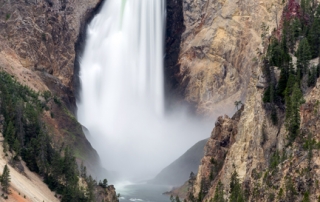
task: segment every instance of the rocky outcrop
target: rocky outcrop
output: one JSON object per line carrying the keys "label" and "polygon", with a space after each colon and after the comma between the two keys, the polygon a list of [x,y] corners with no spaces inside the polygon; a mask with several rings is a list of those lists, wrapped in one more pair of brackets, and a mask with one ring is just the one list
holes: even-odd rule
{"label": "rocky outcrop", "polygon": [[[243,106],[231,119],[226,114],[224,117],[220,116],[216,122],[215,127],[204,149],[205,151],[204,157],[202,158],[196,180],[193,184],[192,191],[195,195],[199,195],[200,189],[205,189],[205,187],[209,187],[211,183],[218,183],[214,181],[215,178],[218,179],[218,175],[224,164],[225,159],[228,152],[230,148],[234,143],[236,139],[238,132],[238,125],[241,114],[243,110]],[[209,190],[200,190],[203,192],[207,192]]]}
{"label": "rocky outcrop", "polygon": [[[238,1],[226,0],[222,1],[214,0],[197,1],[183,0],[182,4],[183,8],[183,12],[184,24],[186,28],[181,37],[181,47],[178,61],[174,66],[169,64],[169,68],[174,69],[176,78],[179,83],[176,90],[181,93],[186,101],[195,105],[198,113],[209,115],[216,114],[232,114],[235,110],[234,101],[245,99],[252,69],[256,67],[258,59],[260,53],[264,51],[261,45],[261,26],[263,22],[270,27],[270,33],[276,25],[275,22],[282,5],[276,0],[269,1],[265,0],[261,1],[244,0]],[[181,25],[176,27],[177,35],[182,28]],[[179,4],[178,13],[181,9]],[[178,35],[176,39],[180,39]]]}
{"label": "rocky outcrop", "polygon": [[[242,187],[245,201],[301,201],[305,200],[313,201],[317,201],[319,197],[320,191],[318,184],[320,155],[319,150],[319,145],[320,139],[318,126],[320,123],[319,109],[320,101],[320,79],[312,89],[308,89],[304,97],[306,102],[300,107],[300,114],[301,122],[299,135],[292,145],[288,145],[287,132],[285,125],[284,108],[280,104],[276,107],[278,118],[278,123],[274,124],[271,120],[271,110],[268,103],[264,103],[262,99],[264,90],[258,85],[262,74],[261,69],[262,61],[261,59],[256,68],[252,69],[252,73],[248,86],[246,102],[242,113],[237,124],[237,132],[234,136],[233,143],[225,153],[225,158],[219,158],[224,151],[224,147],[216,150],[217,147],[212,136],[206,145],[206,154],[203,158],[199,168],[199,172],[193,185],[189,189],[191,194],[196,197],[201,196],[201,201],[212,200],[214,197],[217,185],[220,180],[224,186],[224,198],[230,198],[230,183],[231,175],[236,171]],[[223,130],[218,134],[229,133],[228,127],[222,127],[218,130]],[[215,172],[215,165],[221,159],[221,169]],[[218,122],[224,122],[220,118]]]}
{"label": "rocky outcrop", "polygon": [[102,186],[97,186],[95,189],[94,193],[95,197],[95,201],[106,201],[115,202],[119,202],[118,195],[117,197],[116,191],[113,185],[111,185],[105,188],[101,187]]}
{"label": "rocky outcrop", "polygon": [[16,1],[4,1],[1,3],[0,16],[0,53],[6,57],[14,57],[17,64],[28,70],[31,70],[41,77],[42,81],[52,90],[53,90],[65,100],[69,107],[74,106],[75,102],[73,92],[72,80],[74,73],[75,54],[76,56],[75,44],[78,39],[82,24],[85,23],[91,12],[101,0],[95,0],[91,1],[87,0],[76,1],[70,0],[30,0],[26,1],[22,0]]}

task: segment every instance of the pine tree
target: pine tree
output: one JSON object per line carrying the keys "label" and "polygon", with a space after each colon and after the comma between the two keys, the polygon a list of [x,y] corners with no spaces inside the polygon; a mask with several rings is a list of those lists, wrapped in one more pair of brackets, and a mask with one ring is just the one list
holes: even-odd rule
{"label": "pine tree", "polygon": [[309,71],[308,72],[308,87],[311,87],[315,85],[316,84],[317,76],[317,68],[315,67],[311,67]]}
{"label": "pine tree", "polygon": [[245,202],[244,196],[239,179],[238,180],[238,175],[236,171],[235,170],[231,177],[230,186],[230,202]]}
{"label": "pine tree", "polygon": [[87,194],[90,201],[93,201],[94,197],[94,188],[96,184],[95,179],[94,181],[91,175],[88,175],[90,176],[86,179],[87,185]]}
{"label": "pine tree", "polygon": [[299,45],[297,52],[297,69],[298,79],[301,79],[303,74],[307,73],[307,71],[309,64],[309,60],[311,59],[311,55],[310,48],[308,41],[305,37],[304,39],[302,39]]}
{"label": "pine tree", "polygon": [[286,59],[287,58],[282,49],[281,45],[278,40],[279,39],[273,38],[272,37],[271,42],[268,48],[268,56],[270,63],[271,66],[275,66],[280,67]]}
{"label": "pine tree", "polygon": [[64,151],[63,167],[63,171],[65,180],[66,187],[67,186],[73,187],[77,185],[78,181],[77,165],[76,162],[75,158],[72,153],[72,150],[68,147],[66,147]]}
{"label": "pine tree", "polygon": [[288,79],[288,72],[287,68],[282,68],[281,70],[279,82],[278,81],[277,95],[281,97],[284,97],[285,93],[285,91]]}
{"label": "pine tree", "polygon": [[295,18],[291,20],[289,24],[290,24],[289,28],[288,29],[288,46],[291,52],[295,51],[294,50],[295,44],[300,35],[302,31],[302,26],[301,22],[299,18]]}
{"label": "pine tree", "polygon": [[289,108],[290,106],[290,114],[285,114],[288,116],[287,119],[287,129],[289,133],[288,136],[289,144],[290,144],[294,141],[297,136],[299,132],[300,126],[300,115],[299,111],[300,106],[303,102],[303,95],[301,90],[299,87],[298,83],[296,82],[294,86],[293,86],[291,98],[291,105],[286,108]]}
{"label": "pine tree", "polygon": [[18,157],[20,154],[21,148],[19,140],[17,138],[14,140],[13,149],[16,153],[14,158],[18,158]]}
{"label": "pine tree", "polygon": [[308,36],[307,36],[310,46],[312,58],[315,58],[319,56],[320,35],[320,5],[319,5],[316,10],[316,11],[313,22],[308,33]]}
{"label": "pine tree", "polygon": [[214,198],[213,197],[212,202],[225,202],[224,195],[224,188],[222,183],[220,182],[222,181],[219,181],[216,187]]}
{"label": "pine tree", "polygon": [[107,179],[104,179],[101,183],[101,179],[99,182],[99,186],[103,188],[107,188],[108,184],[108,183]]}
{"label": "pine tree", "polygon": [[6,141],[8,142],[9,146],[12,146],[14,143],[15,129],[13,124],[10,120],[5,130],[5,132],[4,136]]}
{"label": "pine tree", "polygon": [[7,165],[5,165],[3,171],[1,178],[1,182],[2,190],[6,193],[8,194],[9,192],[10,175],[10,171]]}
{"label": "pine tree", "polygon": [[309,15],[311,10],[309,9],[311,9],[310,6],[310,0],[301,0],[301,6],[303,14],[303,16]]}
{"label": "pine tree", "polygon": [[305,192],[303,197],[302,202],[310,202],[310,200],[309,193],[307,192]]}
{"label": "pine tree", "polygon": [[87,178],[86,166],[83,165],[83,161],[82,160],[80,167],[80,177],[85,178]]}

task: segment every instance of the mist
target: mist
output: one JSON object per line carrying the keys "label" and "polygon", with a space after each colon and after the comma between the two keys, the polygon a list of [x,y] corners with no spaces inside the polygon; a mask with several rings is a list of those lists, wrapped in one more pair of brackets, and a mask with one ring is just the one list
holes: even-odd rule
{"label": "mist", "polygon": [[79,122],[88,129],[87,137],[100,156],[103,166],[110,171],[116,171],[125,181],[138,181],[152,178],[166,166],[176,159],[198,141],[209,137],[214,124],[213,119],[199,119],[190,115],[185,108],[181,107],[166,112],[165,105],[163,58],[164,54],[165,0],[108,0],[104,4],[99,14],[97,14],[88,27],[85,49],[80,59],[80,77],[81,85],[80,98],[77,102],[77,117]]}

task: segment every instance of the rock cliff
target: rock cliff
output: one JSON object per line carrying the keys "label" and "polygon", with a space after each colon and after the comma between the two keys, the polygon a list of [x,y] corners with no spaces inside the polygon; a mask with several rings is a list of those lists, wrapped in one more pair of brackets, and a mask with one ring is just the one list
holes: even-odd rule
{"label": "rock cliff", "polygon": [[[257,59],[260,53],[264,51],[261,45],[261,26],[263,22],[271,28],[275,27],[277,19],[282,6],[282,1],[273,0],[271,1],[264,1],[241,0],[237,1],[225,0],[212,0],[198,1],[180,0],[182,1],[169,1],[169,6],[174,2],[178,12],[170,18],[179,20],[184,19],[184,26],[170,23],[170,19],[167,26],[176,27],[175,32],[169,30],[169,34],[176,34],[173,41],[171,37],[167,38],[167,54],[172,52],[177,53],[175,48],[180,42],[180,51],[177,60],[172,60],[173,56],[167,59],[167,67],[175,76],[175,81],[178,85],[173,84],[174,88],[183,98],[187,102],[195,105],[198,113],[208,115],[213,114],[232,114],[235,110],[233,103],[237,100],[245,100],[247,89],[249,82],[252,69],[257,66]],[[182,9],[183,11],[183,16],[180,15]],[[170,15],[170,9],[167,14]]]}
{"label": "rock cliff", "polygon": [[79,37],[80,31],[91,16],[93,11],[101,0],[95,0],[91,1],[85,0],[78,1],[70,0],[26,0],[19,0],[17,1],[5,1],[1,2],[0,19],[0,39],[1,43],[0,50],[2,57],[2,61],[8,58],[14,58],[16,64],[11,64],[11,66],[23,66],[27,71],[31,70],[35,76],[40,76],[41,80],[52,90],[59,94],[67,103],[69,107],[74,107],[75,102],[73,94],[73,81],[76,50],[75,45]]}
{"label": "rock cliff", "polygon": [[[318,179],[319,171],[319,132],[318,128],[319,116],[319,95],[320,80],[318,79],[314,87],[306,88],[303,95],[305,102],[299,108],[300,129],[298,135],[294,141],[290,144],[285,113],[289,106],[277,103],[276,112],[278,118],[276,123],[272,121],[272,106],[264,100],[266,84],[265,75],[262,70],[264,65],[264,49],[267,49],[268,41],[262,41],[260,36],[264,33],[263,29],[258,29],[259,24],[266,23],[272,30],[280,25],[279,18],[276,19],[272,16],[280,16],[283,6],[275,1],[262,1],[258,2],[242,1],[219,1],[221,13],[226,12],[225,8],[232,8],[246,11],[251,8],[256,8],[251,13],[247,12],[248,16],[242,16],[250,20],[243,24],[238,24],[250,37],[241,39],[247,41],[247,48],[251,47],[252,52],[230,52],[234,54],[231,59],[238,57],[239,65],[246,64],[248,77],[243,80],[246,84],[246,90],[241,90],[242,81],[243,76],[239,70],[237,76],[240,86],[239,90],[245,93],[245,106],[231,119],[227,116],[219,118],[210,138],[205,147],[205,154],[201,161],[198,174],[194,179],[190,178],[188,182],[189,192],[186,196],[189,202],[196,200],[201,201],[221,201],[214,198],[220,194],[226,199],[230,199],[234,186],[233,175],[238,177],[245,201],[318,201],[320,192]],[[276,83],[279,82],[279,73],[276,67],[272,67]],[[228,47],[233,40],[222,43],[224,47]],[[229,87],[225,94],[231,93],[233,88]],[[224,54],[221,59],[229,58],[228,54]],[[211,15],[209,11],[202,16]],[[213,41],[220,37],[215,35]],[[224,190],[221,191],[220,181]],[[201,103],[197,102],[200,110]],[[194,16],[192,11],[189,16]],[[276,9],[271,5],[277,5]],[[260,16],[254,15],[260,12]],[[201,40],[207,39],[201,36]],[[219,53],[224,52],[222,48]],[[199,13],[204,9],[200,8]],[[251,46],[252,42],[256,46]],[[237,46],[234,50],[242,46]],[[254,51],[253,47],[258,48]],[[208,29],[205,33],[210,32]]]}
{"label": "rock cliff", "polygon": [[[281,121],[277,125],[273,125],[268,111],[263,107],[265,106],[262,102],[262,91],[256,88],[258,77],[253,76],[250,81],[246,103],[239,119],[219,118],[213,131],[212,135],[205,148],[205,155],[201,161],[198,174],[189,190],[195,197],[202,196],[202,201],[210,200],[214,198],[218,182],[220,181],[224,186],[224,194],[225,198],[230,197],[230,183],[231,175],[236,171],[240,180],[243,189],[248,201],[302,201],[306,194],[311,201],[317,201],[319,197],[320,192],[317,179],[319,174],[319,147],[317,146],[320,140],[317,126],[320,120],[319,115],[319,97],[320,79],[314,88],[305,95],[306,103],[300,107],[301,123],[301,134],[290,148],[286,146],[287,138],[287,132],[284,125],[283,118],[283,113],[280,108],[278,112]],[[225,137],[233,137],[232,141],[228,141],[227,150],[219,145],[225,142],[221,138],[217,140],[217,137]],[[230,121],[235,123],[230,126]]]}

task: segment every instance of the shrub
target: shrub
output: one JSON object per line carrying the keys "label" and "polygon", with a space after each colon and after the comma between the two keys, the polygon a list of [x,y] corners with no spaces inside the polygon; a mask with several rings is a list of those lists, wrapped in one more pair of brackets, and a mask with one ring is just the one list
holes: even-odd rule
{"label": "shrub", "polygon": [[10,14],[6,14],[6,21],[10,19],[11,15]]}

